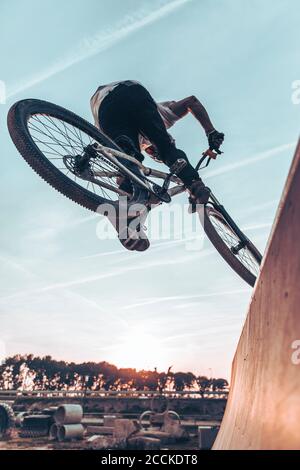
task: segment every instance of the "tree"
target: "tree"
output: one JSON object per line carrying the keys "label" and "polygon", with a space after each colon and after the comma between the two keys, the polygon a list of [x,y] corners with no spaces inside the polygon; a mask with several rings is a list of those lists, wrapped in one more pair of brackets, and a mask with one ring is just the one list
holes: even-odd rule
{"label": "tree", "polygon": [[203,376],[197,377],[191,372],[179,372],[173,373],[170,366],[166,372],[158,372],[156,368],[151,371],[144,370],[138,371],[134,368],[119,368],[105,361],[99,362],[85,362],[77,364],[73,362],[57,361],[49,355],[41,357],[30,354],[10,356],[0,365],[0,389],[15,389],[27,386],[39,390],[117,390],[133,390],[158,391],[162,394],[168,388],[178,391],[191,390],[197,384],[202,397],[206,391],[222,391],[229,385],[225,379],[209,379]]}
{"label": "tree", "polygon": [[196,378],[196,382],[199,388],[199,391],[202,397],[205,396],[203,395],[209,391],[210,391],[211,383],[211,379],[209,379],[205,376],[200,376]]}
{"label": "tree", "polygon": [[173,374],[174,386],[175,390],[178,391],[183,391],[187,389],[191,389],[193,386],[195,382],[196,378],[194,374],[190,372],[185,373],[183,372],[177,372]]}
{"label": "tree", "polygon": [[216,379],[212,379],[212,390],[215,391],[224,391],[228,386],[229,385],[226,379],[220,378]]}

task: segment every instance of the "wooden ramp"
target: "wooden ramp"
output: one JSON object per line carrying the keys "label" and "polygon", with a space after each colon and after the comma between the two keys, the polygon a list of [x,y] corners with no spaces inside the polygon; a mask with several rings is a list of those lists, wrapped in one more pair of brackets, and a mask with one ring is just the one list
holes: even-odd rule
{"label": "wooden ramp", "polygon": [[231,390],[221,428],[213,448],[217,450],[234,449],[300,449],[300,235],[300,141],[299,141],[277,213],[259,277],[256,283],[247,318],[239,342],[232,367]]}

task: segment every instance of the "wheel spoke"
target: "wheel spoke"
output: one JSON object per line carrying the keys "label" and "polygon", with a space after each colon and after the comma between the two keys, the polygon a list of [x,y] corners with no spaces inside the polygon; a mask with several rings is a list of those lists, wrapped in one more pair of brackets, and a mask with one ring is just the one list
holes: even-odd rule
{"label": "wheel spoke", "polygon": [[[239,238],[233,231],[221,215],[219,215],[214,212],[208,212],[209,218],[212,224],[220,237],[229,249],[235,248],[240,242]],[[243,247],[236,255],[237,259],[239,259],[240,263],[249,271],[257,277],[259,270],[259,264],[251,252],[248,247]]]}
{"label": "wheel spoke", "polygon": [[[57,138],[60,136],[66,137],[65,133],[64,135],[61,128],[60,130],[56,125],[56,129],[54,129],[50,126],[41,120],[40,115],[39,118],[34,120],[36,121],[42,125],[44,129],[44,131],[43,131],[39,128],[38,128],[31,123],[31,127],[32,126],[40,133],[50,138],[56,143],[59,145],[64,147],[65,145],[68,147],[73,148],[75,143],[78,149],[80,149],[81,148],[77,142],[73,140],[73,146],[70,142],[70,139],[65,143]],[[53,132],[58,132],[59,134],[58,135],[54,135]],[[45,117],[47,116],[42,116]]]}
{"label": "wheel spoke", "polygon": [[[28,129],[33,140],[47,158],[61,171],[75,182],[83,187],[87,190],[92,190],[96,195],[100,194],[103,198],[111,201],[116,199],[120,193],[115,175],[120,174],[120,169],[101,154],[98,158],[91,157],[88,163],[91,173],[91,177],[97,180],[97,183],[86,179],[86,177],[80,177],[80,173],[75,165],[78,158],[84,156],[87,147],[95,142],[92,137],[79,128],[51,115],[45,114],[33,114],[28,121]],[[95,172],[99,172],[99,175],[94,175]]]}

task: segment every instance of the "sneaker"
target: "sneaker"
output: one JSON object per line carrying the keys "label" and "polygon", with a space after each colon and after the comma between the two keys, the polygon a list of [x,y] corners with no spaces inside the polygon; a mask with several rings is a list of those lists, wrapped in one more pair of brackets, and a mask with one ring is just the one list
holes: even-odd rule
{"label": "sneaker", "polygon": [[139,224],[135,230],[127,226],[124,232],[119,233],[118,237],[121,243],[127,250],[132,251],[139,251],[141,252],[146,250],[150,247],[150,243],[142,227]]}

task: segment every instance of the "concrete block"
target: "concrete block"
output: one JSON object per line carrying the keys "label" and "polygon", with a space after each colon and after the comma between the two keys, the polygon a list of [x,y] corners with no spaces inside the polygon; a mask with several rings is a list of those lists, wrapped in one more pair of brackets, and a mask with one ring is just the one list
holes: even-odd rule
{"label": "concrete block", "polygon": [[180,423],[181,422],[167,415],[165,417],[164,423],[161,429],[161,431],[168,433],[169,435],[178,441],[182,440],[186,440],[190,437],[188,433]]}
{"label": "concrete block", "polygon": [[218,433],[219,427],[215,426],[216,427],[202,426],[198,426],[198,439],[199,449],[202,450],[210,450],[212,447]]}
{"label": "concrete block", "polygon": [[140,436],[136,437],[133,437],[128,439],[127,443],[127,447],[128,449],[137,450],[159,450],[161,445],[161,443],[160,439],[156,438]]}
{"label": "concrete block", "polygon": [[109,436],[104,436],[94,435],[87,440],[87,448],[93,450],[103,450],[107,449],[111,450],[118,449],[123,450],[127,448],[127,444],[125,439],[120,439]]}
{"label": "concrete block", "polygon": [[103,424],[104,426],[113,427],[115,423],[115,421],[117,418],[117,416],[113,415],[104,415],[103,420]]}
{"label": "concrete block", "polygon": [[134,437],[139,437],[150,438],[159,439],[162,445],[176,444],[176,439],[168,433],[155,429],[156,428],[152,429],[151,428],[147,430],[142,430],[137,433]]}
{"label": "concrete block", "polygon": [[90,425],[86,427],[87,431],[87,434],[100,435],[112,435],[114,431],[114,427],[112,426],[96,426]]}
{"label": "concrete block", "polygon": [[128,438],[138,431],[139,431],[140,427],[137,422],[138,421],[127,419],[116,419],[114,423],[114,431],[113,435],[115,438],[126,439]]}

